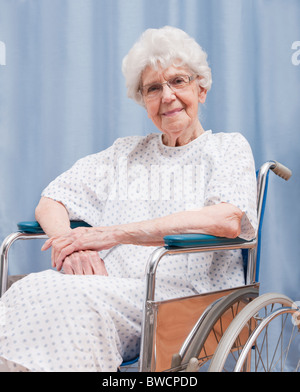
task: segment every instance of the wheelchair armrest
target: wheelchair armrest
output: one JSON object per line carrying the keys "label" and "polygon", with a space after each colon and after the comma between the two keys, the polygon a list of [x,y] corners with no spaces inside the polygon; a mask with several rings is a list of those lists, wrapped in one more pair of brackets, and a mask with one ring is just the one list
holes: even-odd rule
{"label": "wheelchair armrest", "polygon": [[200,234],[180,234],[178,235],[169,235],[164,237],[165,245],[167,249],[175,247],[187,248],[190,247],[202,247],[214,245],[236,245],[246,243],[250,241],[242,239],[238,237],[233,239],[222,237],[218,237],[210,235]]}
{"label": "wheelchair armrest", "polygon": [[[22,221],[24,222],[19,222],[17,226],[20,232],[28,233],[33,234],[43,234],[44,232],[43,230],[37,221]],[[90,225],[83,221],[70,221],[70,227],[73,229],[79,227],[90,227]]]}
{"label": "wheelchair armrest", "polygon": [[[155,292],[155,282],[156,272],[159,262],[166,254],[172,254],[219,251],[223,250],[244,249],[248,249],[252,251],[256,250],[256,239],[248,241],[240,238],[231,239],[201,234],[180,234],[178,235],[169,235],[164,237],[165,245],[155,249],[153,253],[150,256],[146,268],[146,301],[153,301]],[[247,279],[252,281],[255,271],[254,255],[252,252],[251,257],[251,261],[248,260],[247,275]]]}

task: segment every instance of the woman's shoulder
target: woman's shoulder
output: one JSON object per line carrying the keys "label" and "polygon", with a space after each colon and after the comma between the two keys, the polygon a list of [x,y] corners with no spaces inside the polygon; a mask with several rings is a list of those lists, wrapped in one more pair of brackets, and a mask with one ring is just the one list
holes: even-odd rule
{"label": "woman's shoulder", "polygon": [[209,134],[210,138],[216,140],[224,141],[225,142],[229,140],[235,140],[233,139],[240,140],[245,140],[245,136],[240,132],[218,132],[210,131]]}
{"label": "woman's shoulder", "polygon": [[149,133],[151,134],[143,135],[136,135],[121,137],[117,139],[116,140],[114,143],[116,145],[130,145],[130,146],[134,145],[138,143],[142,143],[147,142],[151,140],[156,139],[160,136],[159,135],[158,133]]}
{"label": "woman's shoulder", "polygon": [[129,154],[139,146],[143,144],[147,144],[150,136],[151,139],[151,135],[144,136],[138,135],[129,136],[117,138],[112,145],[98,152],[87,155],[78,159],[73,165],[77,167],[79,166],[83,167],[91,165],[100,164],[110,164],[116,159],[123,156],[127,156]]}
{"label": "woman's shoulder", "polygon": [[145,136],[139,135],[123,137],[119,138],[115,141],[113,145],[115,148],[118,155],[126,155],[138,149],[142,151],[144,148],[148,148],[150,143],[151,144],[159,138],[159,134],[151,133]]}
{"label": "woman's shoulder", "polygon": [[223,148],[232,146],[232,147],[240,145],[241,147],[249,144],[247,140],[244,135],[240,132],[210,132],[208,136],[208,141],[214,145],[215,145]]}
{"label": "woman's shoulder", "polygon": [[117,138],[113,144],[113,146],[120,147],[124,146],[129,148],[133,147],[137,144],[141,142],[147,138],[147,136],[137,135],[132,135],[128,136]]}

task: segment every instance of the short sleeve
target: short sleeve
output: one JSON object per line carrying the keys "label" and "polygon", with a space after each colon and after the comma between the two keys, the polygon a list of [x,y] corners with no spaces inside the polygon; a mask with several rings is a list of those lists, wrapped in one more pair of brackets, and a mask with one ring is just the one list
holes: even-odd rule
{"label": "short sleeve", "polygon": [[255,237],[257,226],[257,213],[256,200],[257,192],[255,168],[254,160],[250,146],[246,139],[240,133],[234,133],[230,134],[223,134],[224,141],[217,147],[217,154],[215,155],[214,166],[206,191],[205,198],[205,205],[211,205],[223,202],[231,203],[244,212],[242,220],[242,228],[240,237],[249,240]]}
{"label": "short sleeve", "polygon": [[42,196],[47,197],[60,202],[65,206],[69,214],[70,220],[82,220],[93,226],[97,225],[101,222],[101,218],[106,200],[109,193],[111,184],[113,181],[113,166],[112,164],[114,151],[113,146],[99,153],[90,155],[79,160],[68,170],[59,176],[46,187],[42,193]]}

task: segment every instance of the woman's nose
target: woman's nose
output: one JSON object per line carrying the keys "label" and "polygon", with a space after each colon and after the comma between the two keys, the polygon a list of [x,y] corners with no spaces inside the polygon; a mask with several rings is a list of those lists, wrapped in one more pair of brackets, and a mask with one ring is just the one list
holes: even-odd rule
{"label": "woman's nose", "polygon": [[170,102],[175,99],[176,99],[176,96],[173,90],[166,84],[165,84],[161,87],[163,87],[162,94],[162,102],[165,103]]}

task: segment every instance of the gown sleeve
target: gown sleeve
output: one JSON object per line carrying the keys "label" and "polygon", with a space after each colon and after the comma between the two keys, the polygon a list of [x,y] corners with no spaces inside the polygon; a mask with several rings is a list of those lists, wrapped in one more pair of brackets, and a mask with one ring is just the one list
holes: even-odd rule
{"label": "gown sleeve", "polygon": [[225,148],[221,148],[217,151],[214,163],[215,167],[213,171],[205,193],[205,205],[211,205],[223,202],[231,203],[241,209],[244,213],[242,220],[242,225],[240,237],[247,240],[250,240],[255,237],[257,228],[257,209],[256,205],[257,191],[255,168],[254,160],[250,146],[246,139],[240,133],[233,133],[225,144]]}
{"label": "gown sleeve", "polygon": [[113,165],[114,146],[112,146],[102,152],[90,155],[78,160],[70,169],[60,175],[49,184],[42,192],[42,196],[47,197],[60,202],[65,206],[69,214],[70,220],[83,220],[92,226],[99,225],[114,176]]}

